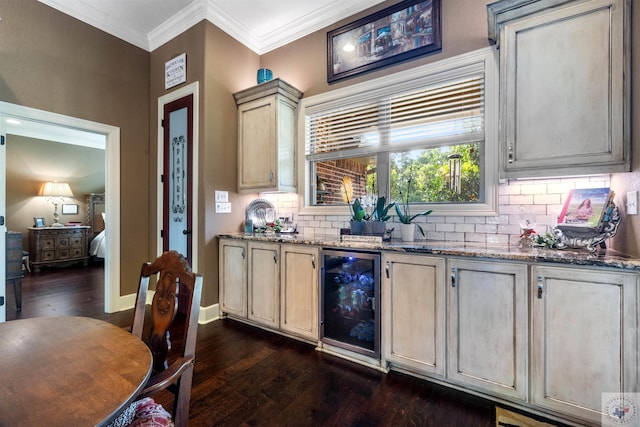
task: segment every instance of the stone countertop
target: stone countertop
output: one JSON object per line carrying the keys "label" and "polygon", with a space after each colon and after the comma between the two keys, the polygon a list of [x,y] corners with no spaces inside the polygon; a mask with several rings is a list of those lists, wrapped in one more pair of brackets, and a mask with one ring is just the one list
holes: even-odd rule
{"label": "stone countertop", "polygon": [[375,251],[382,251],[467,257],[530,262],[549,262],[574,265],[606,267],[640,271],[640,259],[632,257],[613,250],[601,250],[593,254],[586,250],[574,249],[565,249],[561,250],[536,247],[528,249],[523,249],[516,246],[496,244],[482,244],[459,242],[423,241],[405,242],[395,239],[389,241],[377,242],[342,240],[338,237],[332,236],[306,236],[297,234],[229,233],[219,235],[220,238],[231,238],[252,241],[312,245],[324,248],[332,248]]}

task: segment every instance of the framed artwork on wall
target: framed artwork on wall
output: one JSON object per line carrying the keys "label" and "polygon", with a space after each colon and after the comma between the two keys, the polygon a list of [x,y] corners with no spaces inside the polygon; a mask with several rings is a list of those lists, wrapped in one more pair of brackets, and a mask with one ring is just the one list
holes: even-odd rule
{"label": "framed artwork on wall", "polygon": [[77,215],[79,211],[79,208],[77,204],[62,204],[62,214],[65,215]]}
{"label": "framed artwork on wall", "polygon": [[329,83],[350,77],[441,50],[442,42],[440,16],[440,0],[407,0],[327,33],[327,67]]}

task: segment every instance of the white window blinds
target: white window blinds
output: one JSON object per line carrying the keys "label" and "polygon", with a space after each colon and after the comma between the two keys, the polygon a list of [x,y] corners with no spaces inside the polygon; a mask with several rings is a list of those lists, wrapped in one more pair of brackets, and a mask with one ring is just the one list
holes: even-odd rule
{"label": "white window blinds", "polygon": [[310,114],[305,117],[305,151],[308,161],[329,156],[338,158],[343,151],[351,154],[396,150],[400,147],[418,145],[436,145],[449,142],[453,139],[457,141],[476,141],[484,139],[484,75],[474,75],[397,95],[385,96],[356,105]]}

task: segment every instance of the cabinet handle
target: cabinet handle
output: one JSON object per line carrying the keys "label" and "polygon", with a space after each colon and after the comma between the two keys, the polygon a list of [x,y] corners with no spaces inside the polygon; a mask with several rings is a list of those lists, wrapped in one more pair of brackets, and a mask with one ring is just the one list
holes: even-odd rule
{"label": "cabinet handle", "polygon": [[458,271],[457,267],[452,267],[451,270],[451,285],[454,289],[456,287],[457,283],[457,275]]}
{"label": "cabinet handle", "polygon": [[513,163],[514,159],[513,149],[513,145],[511,144],[509,144],[508,149],[508,156],[507,154],[508,163]]}
{"label": "cabinet handle", "polygon": [[274,250],[273,254],[275,255],[273,255],[274,263],[278,264],[277,263],[277,251]]}
{"label": "cabinet handle", "polygon": [[273,171],[270,171],[270,183],[273,183],[274,179],[274,175]]}
{"label": "cabinet handle", "polygon": [[538,299],[542,299],[544,287],[543,289],[543,277],[540,275],[538,275],[537,278],[537,297]]}
{"label": "cabinet handle", "polygon": [[242,258],[245,259],[245,248],[242,248]]}
{"label": "cabinet handle", "polygon": [[390,263],[388,260],[386,263],[385,270],[387,279],[388,278],[390,278]]}
{"label": "cabinet handle", "polygon": [[312,265],[313,270],[314,269],[316,268],[315,255],[312,255],[311,261]]}

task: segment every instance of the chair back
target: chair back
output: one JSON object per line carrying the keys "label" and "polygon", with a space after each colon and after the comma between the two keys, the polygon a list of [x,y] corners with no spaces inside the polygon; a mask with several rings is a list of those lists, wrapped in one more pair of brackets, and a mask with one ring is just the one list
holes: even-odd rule
{"label": "chair back", "polygon": [[[179,253],[175,251],[167,251],[151,263],[146,262],[142,265],[139,288],[136,301],[132,333],[144,341],[150,349],[153,356],[153,372],[160,372],[167,368],[172,357],[195,356],[195,348],[197,332],[197,325],[202,287],[202,277],[192,272],[186,259]],[[158,277],[155,292],[151,304],[151,319],[146,319],[146,304],[150,278],[156,273]],[[149,321],[149,325],[145,328],[145,321]]]}

